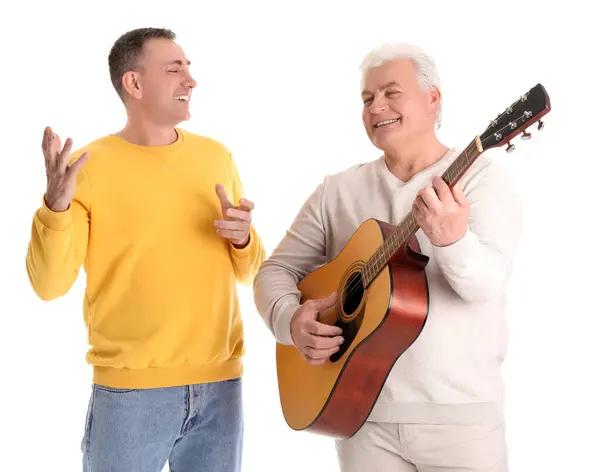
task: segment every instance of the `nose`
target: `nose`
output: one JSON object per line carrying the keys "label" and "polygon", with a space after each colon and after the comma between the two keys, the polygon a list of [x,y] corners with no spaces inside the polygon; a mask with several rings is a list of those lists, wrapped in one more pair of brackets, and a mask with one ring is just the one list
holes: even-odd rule
{"label": "nose", "polygon": [[370,112],[373,114],[379,114],[387,110],[387,101],[382,97],[375,97],[372,102],[369,108]]}
{"label": "nose", "polygon": [[185,74],[183,86],[184,85],[185,87],[196,88],[197,84],[198,83],[194,80],[189,71],[188,70]]}

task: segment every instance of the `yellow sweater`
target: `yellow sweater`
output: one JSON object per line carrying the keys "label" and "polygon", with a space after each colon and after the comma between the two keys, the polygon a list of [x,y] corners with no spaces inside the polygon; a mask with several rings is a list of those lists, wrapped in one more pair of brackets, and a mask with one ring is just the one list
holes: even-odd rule
{"label": "yellow sweater", "polygon": [[240,250],[215,233],[214,220],[222,218],[220,203],[215,191],[216,184],[222,183],[234,205],[244,196],[241,181],[229,151],[216,141],[178,129],[178,140],[171,145],[150,147],[135,145],[113,135],[101,138],[74,153],[72,159],[89,150],[90,158],[78,174],[75,198],[67,212],[53,212],[43,204],[34,215],[31,238],[26,259],[26,267],[34,291],[42,300],[51,300],[66,294],[73,284],[82,265],[87,274],[84,313],[90,347],[85,360],[94,367],[94,382],[120,388],[153,388],[225,380],[242,375],[243,329],[235,282],[250,284],[265,256],[263,245],[253,226],[249,245]]}

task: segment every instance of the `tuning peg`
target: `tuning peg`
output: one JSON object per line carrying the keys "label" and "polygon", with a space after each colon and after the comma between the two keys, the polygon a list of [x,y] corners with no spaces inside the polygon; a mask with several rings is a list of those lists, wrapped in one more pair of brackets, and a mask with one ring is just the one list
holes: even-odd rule
{"label": "tuning peg", "polygon": [[545,125],[544,125],[543,121],[540,120],[538,123],[538,127],[537,128],[538,130],[542,130],[543,129]]}
{"label": "tuning peg", "polygon": [[522,140],[528,140],[533,136],[529,132],[525,130],[522,134],[521,137]]}
{"label": "tuning peg", "polygon": [[515,148],[515,145],[509,142],[507,146],[506,152],[509,153],[513,152]]}

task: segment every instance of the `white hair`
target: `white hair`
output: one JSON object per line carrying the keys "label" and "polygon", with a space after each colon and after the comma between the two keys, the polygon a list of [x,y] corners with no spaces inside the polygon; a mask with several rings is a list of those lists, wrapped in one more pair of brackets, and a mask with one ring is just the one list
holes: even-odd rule
{"label": "white hair", "polygon": [[[371,69],[392,61],[400,59],[410,59],[413,63],[417,73],[417,77],[422,87],[425,92],[435,88],[441,91],[441,84],[438,70],[433,58],[418,47],[407,43],[389,43],[382,45],[368,53],[364,58],[360,65],[361,75],[361,87],[364,87],[364,83],[367,72]],[[440,104],[436,118],[436,126],[438,129],[441,125],[441,119],[442,103],[440,99]]]}

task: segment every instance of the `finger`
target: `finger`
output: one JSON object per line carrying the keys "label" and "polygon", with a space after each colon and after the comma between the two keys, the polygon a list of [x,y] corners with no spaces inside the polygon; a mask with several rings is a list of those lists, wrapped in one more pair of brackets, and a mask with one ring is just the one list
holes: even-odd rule
{"label": "finger", "polygon": [[461,185],[457,183],[452,189],[452,193],[456,202],[457,202],[460,207],[465,208],[469,206],[469,204],[467,200]]}
{"label": "finger", "polygon": [[238,221],[216,220],[213,225],[217,228],[233,230],[242,231],[247,231],[249,227],[248,222],[244,221]]}
{"label": "finger", "polygon": [[53,162],[56,155],[52,152],[54,144],[57,138],[53,132],[51,127],[45,127],[44,134],[42,144],[42,149],[47,162]]}
{"label": "finger", "polygon": [[241,198],[243,199],[240,199],[240,204],[239,208],[250,212],[255,208],[255,206],[253,202],[245,198]]}
{"label": "finger", "polygon": [[320,366],[325,364],[328,360],[327,358],[317,360],[313,359],[304,353],[302,351],[301,353],[303,357],[310,365],[315,366]]}
{"label": "finger", "polygon": [[58,157],[58,159],[62,168],[65,169],[67,168],[70,154],[71,152],[73,142],[71,138],[67,138],[65,142],[65,144],[60,153]]}
{"label": "finger", "polygon": [[309,347],[305,347],[303,351],[305,356],[311,360],[317,361],[322,360],[326,360],[333,354],[340,350],[338,345],[336,347],[328,349],[314,349]]}
{"label": "finger", "polygon": [[42,140],[42,149],[44,153],[47,151],[51,134],[51,130],[49,126],[48,126],[44,128],[44,130]]}
{"label": "finger", "polygon": [[329,337],[312,335],[308,335],[307,343],[307,347],[315,349],[331,349],[337,347],[343,343],[343,337],[341,336]]}
{"label": "finger", "polygon": [[449,186],[446,183],[441,177],[434,177],[433,182],[433,187],[439,199],[442,203],[450,201],[454,199]]}
{"label": "finger", "polygon": [[415,212],[415,216],[419,215],[424,215],[428,210],[428,208],[420,195],[419,194],[415,200],[414,199],[413,206],[413,211]]}
{"label": "finger", "polygon": [[219,184],[217,184],[215,188],[218,197],[223,208],[230,208],[235,206],[231,203],[231,202],[228,197],[225,189],[223,185]]}
{"label": "finger", "polygon": [[329,337],[341,335],[343,333],[342,329],[336,326],[330,325],[313,320],[308,320],[306,323],[306,331],[308,334],[320,336],[329,336]]}
{"label": "finger", "polygon": [[76,176],[79,171],[83,165],[87,162],[89,158],[89,152],[85,152],[67,168],[67,173],[71,176]]}
{"label": "finger", "polygon": [[434,189],[430,186],[423,188],[419,193],[419,196],[425,206],[425,210],[430,210],[435,213],[440,211],[442,205]]}
{"label": "finger", "polygon": [[61,141],[58,135],[51,130],[51,134],[49,144],[49,154],[50,152],[52,158],[55,159],[58,157],[59,151],[61,148]]}
{"label": "finger", "polygon": [[248,211],[240,210],[234,208],[230,208],[226,210],[225,215],[226,216],[237,219],[241,221],[251,222],[251,215]]}
{"label": "finger", "polygon": [[248,236],[246,231],[240,231],[221,229],[219,229],[216,231],[218,235],[224,238],[238,241],[246,240],[244,239]]}

